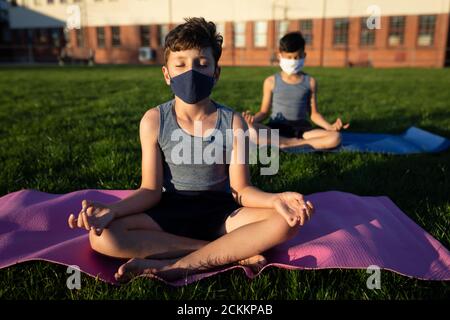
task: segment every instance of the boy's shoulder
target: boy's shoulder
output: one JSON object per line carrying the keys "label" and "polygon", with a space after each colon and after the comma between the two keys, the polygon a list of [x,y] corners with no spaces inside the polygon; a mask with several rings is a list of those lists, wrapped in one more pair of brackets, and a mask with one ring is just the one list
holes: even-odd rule
{"label": "boy's shoulder", "polygon": [[151,107],[145,112],[140,121],[141,125],[147,125],[154,126],[155,124],[159,124],[160,115],[160,111],[158,107]]}
{"label": "boy's shoulder", "polygon": [[279,73],[275,73],[275,74],[268,76],[264,81],[264,88],[269,90],[273,90],[274,86],[275,86],[276,76]]}
{"label": "boy's shoulder", "polygon": [[169,111],[173,101],[173,99],[167,101],[150,108],[145,112],[141,119],[141,123],[146,122],[150,124],[159,124],[161,113],[167,113],[167,111]]}
{"label": "boy's shoulder", "polygon": [[263,80],[266,82],[274,83],[275,81],[276,75],[280,73],[276,73],[274,74],[273,74],[265,78],[267,79]]}
{"label": "boy's shoulder", "polygon": [[309,80],[309,84],[311,88],[314,88],[315,87],[317,82],[315,78],[309,74],[305,73],[303,74],[307,76]]}

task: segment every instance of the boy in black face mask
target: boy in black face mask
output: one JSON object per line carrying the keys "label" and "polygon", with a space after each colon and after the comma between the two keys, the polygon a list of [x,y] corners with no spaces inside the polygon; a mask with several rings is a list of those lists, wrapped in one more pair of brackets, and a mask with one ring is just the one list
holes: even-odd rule
{"label": "boy in black face mask", "polygon": [[[132,259],[119,268],[115,276],[118,281],[125,281],[134,276],[143,274],[173,280],[192,273],[227,264],[238,263],[258,267],[266,263],[261,253],[270,248],[293,237],[314,212],[313,205],[297,192],[266,193],[251,185],[248,164],[248,138],[240,141],[237,136],[248,129],[243,117],[231,109],[211,100],[209,95],[220,74],[218,63],[221,53],[222,38],[216,31],[214,23],[206,21],[202,18],[191,18],[168,33],[165,43],[165,65],[162,69],[166,83],[171,86],[175,98],[147,111],[140,122],[140,135],[142,151],[142,186],[126,199],[109,205],[84,201],[82,210],[77,218],[72,214],[69,218],[69,226],[90,229],[90,241],[92,249],[108,256]],[[212,149],[211,154],[204,154]]]}

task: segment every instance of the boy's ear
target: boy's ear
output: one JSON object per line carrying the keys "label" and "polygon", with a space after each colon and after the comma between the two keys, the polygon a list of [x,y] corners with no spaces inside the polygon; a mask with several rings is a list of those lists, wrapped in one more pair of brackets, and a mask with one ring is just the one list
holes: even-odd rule
{"label": "boy's ear", "polygon": [[221,67],[219,66],[217,66],[214,73],[215,83],[217,83],[220,77],[221,71]]}
{"label": "boy's ear", "polygon": [[169,85],[170,85],[170,78],[168,69],[165,65],[164,67],[163,65],[162,70],[166,84]]}

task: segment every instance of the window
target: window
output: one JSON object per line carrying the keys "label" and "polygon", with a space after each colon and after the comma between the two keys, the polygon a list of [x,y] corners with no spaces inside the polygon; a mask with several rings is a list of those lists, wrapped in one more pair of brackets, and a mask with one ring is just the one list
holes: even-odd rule
{"label": "window", "polygon": [[121,45],[120,32],[120,27],[118,26],[113,26],[112,28],[111,26],[112,38],[112,45],[113,47],[117,47]]}
{"label": "window", "polygon": [[140,26],[140,32],[141,46],[144,47],[149,47],[150,45],[150,27],[148,26]]}
{"label": "window", "polygon": [[54,0],[47,0],[47,4],[54,4]]}
{"label": "window", "polygon": [[66,26],[63,30],[63,32],[64,40],[66,44],[69,43],[70,43],[70,31]]}
{"label": "window", "polygon": [[76,35],[76,45],[77,47],[82,48],[84,47],[83,30],[81,29],[75,29]]}
{"label": "window", "polygon": [[245,33],[246,27],[245,22],[234,22],[233,26],[234,40],[234,46],[238,48],[240,48],[245,47]]}
{"label": "window", "polygon": [[217,22],[219,23],[216,23],[216,27],[217,33],[218,33],[223,37],[223,41],[222,45],[224,48],[225,44],[225,23],[221,22]]}
{"label": "window", "polygon": [[41,28],[36,30],[37,42],[39,44],[48,44],[49,37],[48,36],[48,30],[44,28]]}
{"label": "window", "polygon": [[419,29],[417,43],[420,46],[432,46],[434,42],[434,36],[436,20],[436,16],[434,15],[424,15],[419,17]]}
{"label": "window", "polygon": [[105,32],[104,27],[96,27],[97,45],[98,48],[104,48],[105,46]]}
{"label": "window", "polygon": [[267,45],[267,22],[265,21],[256,21],[254,24],[254,47],[266,47]]}
{"label": "window", "polygon": [[360,45],[363,46],[370,46],[374,45],[375,41],[375,29],[369,29],[367,26],[368,17],[362,17],[360,25],[361,25],[360,38]]}
{"label": "window", "polygon": [[60,29],[56,28],[52,28],[51,31],[51,33],[52,43],[54,47],[60,47]]}
{"label": "window", "polygon": [[289,22],[287,21],[277,21],[276,25],[277,39],[277,43],[279,43],[280,39],[288,32]]}
{"label": "window", "polygon": [[168,26],[166,25],[160,25],[159,28],[159,42],[161,47],[164,47],[165,43],[165,38],[168,33]]}
{"label": "window", "polygon": [[404,40],[405,18],[404,16],[393,16],[389,18],[389,29],[388,42],[389,46],[395,46],[402,45]]}
{"label": "window", "polygon": [[335,19],[334,21],[333,36],[333,41],[334,45],[344,45],[348,44],[348,36],[349,22],[347,18],[341,18],[339,19]]}
{"label": "window", "polygon": [[306,45],[312,45],[312,41],[313,33],[312,35],[313,29],[313,25],[312,20],[301,20],[300,23],[300,30],[305,40]]}

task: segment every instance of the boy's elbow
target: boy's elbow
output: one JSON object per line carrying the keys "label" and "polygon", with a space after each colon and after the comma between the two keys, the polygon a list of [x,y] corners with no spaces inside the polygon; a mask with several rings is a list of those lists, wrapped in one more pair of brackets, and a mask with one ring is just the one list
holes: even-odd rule
{"label": "boy's elbow", "polygon": [[145,187],[141,186],[140,189],[142,189],[149,193],[152,199],[152,200],[156,200],[158,203],[161,199],[162,195],[162,189],[157,189]]}
{"label": "boy's elbow", "polygon": [[316,118],[317,120],[318,115],[319,116],[321,115],[317,112],[311,112],[310,119],[314,121]]}

